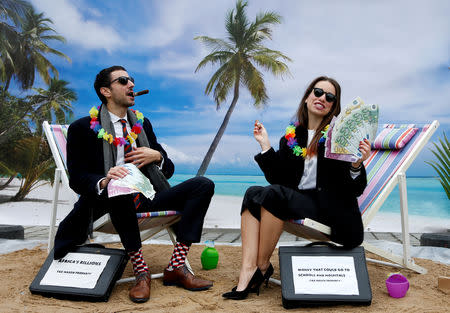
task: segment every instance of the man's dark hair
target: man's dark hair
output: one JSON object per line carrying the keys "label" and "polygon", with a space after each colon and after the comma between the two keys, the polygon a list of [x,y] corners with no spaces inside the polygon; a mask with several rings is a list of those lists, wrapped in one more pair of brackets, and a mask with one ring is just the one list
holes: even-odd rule
{"label": "man's dark hair", "polygon": [[96,78],[94,83],[94,87],[97,94],[99,98],[104,105],[107,101],[105,97],[101,94],[100,89],[102,87],[109,87],[111,82],[110,73],[119,70],[127,71],[126,70],[125,68],[121,66],[116,65],[108,68],[106,68],[100,71],[96,76]]}

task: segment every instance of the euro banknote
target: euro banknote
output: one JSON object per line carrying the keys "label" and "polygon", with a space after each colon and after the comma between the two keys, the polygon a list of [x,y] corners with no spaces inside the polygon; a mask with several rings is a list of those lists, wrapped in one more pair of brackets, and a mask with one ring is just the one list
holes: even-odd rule
{"label": "euro banknote", "polygon": [[[372,143],[375,138],[378,126],[378,115],[379,113],[378,106],[373,104],[365,104],[361,98],[357,97],[343,110],[339,116],[333,119],[332,133],[328,133],[332,136],[327,136],[330,148],[329,154],[354,155],[358,160],[362,155],[359,146],[360,141],[367,139]],[[350,159],[348,156],[346,159]]]}

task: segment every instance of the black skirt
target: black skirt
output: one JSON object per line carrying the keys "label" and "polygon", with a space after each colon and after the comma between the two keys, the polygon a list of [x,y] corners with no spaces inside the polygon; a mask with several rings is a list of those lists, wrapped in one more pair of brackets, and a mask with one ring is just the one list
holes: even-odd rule
{"label": "black skirt", "polygon": [[256,219],[260,220],[261,214],[261,207],[263,207],[273,215],[282,220],[299,219],[310,218],[318,221],[325,222],[325,217],[322,210],[319,206],[317,189],[300,190],[296,190],[277,184],[263,187],[259,186],[252,186],[247,190],[242,203],[241,214],[247,209]]}

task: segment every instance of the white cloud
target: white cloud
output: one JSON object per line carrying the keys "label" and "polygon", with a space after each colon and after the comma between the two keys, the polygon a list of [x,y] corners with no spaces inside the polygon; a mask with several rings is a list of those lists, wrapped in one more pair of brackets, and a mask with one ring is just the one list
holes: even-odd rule
{"label": "white cloud", "polygon": [[160,54],[157,58],[155,58],[149,61],[148,66],[149,73],[152,75],[160,75],[168,77],[186,80],[195,80],[199,81],[207,79],[208,76],[203,72],[201,73],[194,73],[197,66],[201,59],[201,55],[193,55],[170,50]]}
{"label": "white cloud", "polygon": [[[190,43],[187,46],[191,46],[193,39],[196,35],[204,34],[206,28],[210,34],[218,32],[223,33],[222,25],[217,23],[218,18],[221,22],[224,18],[223,12],[225,12],[231,3],[227,1],[209,1],[193,0],[189,1],[179,0],[173,0],[171,1],[160,1],[152,3],[151,12],[148,12],[151,16],[146,24],[137,31],[139,37],[148,38],[150,39],[142,43],[142,47],[151,48],[165,48],[173,46],[186,47],[186,43]],[[199,25],[208,26],[199,32]]]}
{"label": "white cloud", "polygon": [[[342,104],[346,106],[356,95],[368,102],[380,105],[380,121],[427,121],[438,119],[443,124],[450,125],[450,108],[446,95],[450,94],[449,66],[450,26],[450,2],[445,0],[423,1],[331,1],[260,0],[250,1],[247,13],[251,21],[260,11],[277,11],[283,18],[283,23],[274,27],[273,40],[265,43],[268,47],[282,52],[294,60],[288,64],[293,77],[282,80],[263,71],[270,102],[267,108],[261,111],[255,110],[250,95],[242,87],[239,100],[224,136],[213,158],[217,164],[253,162],[253,155],[258,149],[251,135],[251,124],[254,119],[260,119],[266,124],[275,147],[283,129],[296,110],[305,88],[312,79],[323,74],[336,78],[342,86]],[[211,96],[205,98],[203,90],[216,67],[207,67],[194,74],[195,66],[210,52],[199,42],[192,39],[200,34],[218,38],[225,38],[225,13],[235,5],[235,0],[209,1],[134,1],[135,16],[128,11],[118,14],[107,1],[92,2],[83,0],[32,0],[33,4],[55,22],[56,30],[78,49],[117,51],[117,60],[125,60],[132,63],[139,73],[145,73],[161,82],[160,88],[175,91],[171,87],[176,84],[186,89],[185,111],[181,111],[179,103],[171,104],[170,96],[163,99],[167,103],[151,106],[156,109],[148,112],[157,131],[162,135],[175,127],[186,131],[185,135],[160,138],[167,146],[172,158],[186,164],[200,162],[207,150],[224,116],[232,97],[228,98],[221,110],[217,111]],[[126,38],[146,38],[146,40],[131,40]]]}
{"label": "white cloud", "polygon": [[[191,164],[200,164],[210,145],[215,134],[209,133],[210,134],[192,135],[184,135],[166,136],[159,139],[161,142],[168,143],[171,145],[163,144],[169,156],[174,163]],[[255,140],[251,136],[239,135],[224,135],[217,148],[211,160],[211,165],[218,164],[218,165],[235,164],[248,164],[253,161],[253,155],[257,153],[259,147]]]}
{"label": "white cloud", "polygon": [[[267,46],[282,51],[295,61],[289,64],[293,77],[282,80],[265,73],[266,86],[271,99],[268,110],[295,110],[306,86],[314,77],[324,74],[334,77],[340,82],[343,89],[342,104],[347,104],[358,95],[368,102],[380,104],[382,119],[397,119],[400,111],[403,119],[413,119],[430,120],[440,113],[439,109],[448,106],[445,97],[435,98],[426,111],[410,109],[416,103],[429,102],[427,90],[433,84],[442,91],[449,90],[444,81],[431,82],[419,77],[429,75],[440,66],[447,67],[450,23],[446,15],[450,6],[445,1],[435,1],[431,3],[404,1],[390,2],[382,1],[365,3],[362,7],[359,1],[336,2],[332,1],[312,2],[285,1],[281,4],[271,1],[249,3],[248,16],[252,19],[262,8],[279,12],[283,17],[283,23],[274,27],[274,41],[266,42]],[[233,2],[220,3],[223,7],[217,8],[206,7],[194,1],[189,3],[165,3],[160,6],[161,17],[171,12],[172,19],[159,18],[155,23],[159,28],[172,29],[167,37],[167,32],[160,32],[170,40],[164,40],[159,57],[152,59],[149,64],[149,71],[181,79],[199,81],[204,86],[214,69],[194,74],[194,70],[199,61],[209,52],[203,48],[198,49],[199,43],[192,41],[193,33],[223,38],[225,12],[234,6]]]}
{"label": "white cloud", "polygon": [[[175,148],[164,143],[161,143],[161,144],[171,160],[175,163],[188,164],[195,164],[200,162],[201,161],[200,157],[186,154],[178,149]],[[179,147],[182,148],[184,147]]]}
{"label": "white cloud", "polygon": [[[255,117],[267,122],[272,144],[276,147],[283,127],[294,113],[306,86],[314,78],[323,74],[336,78],[342,85],[342,106],[347,105],[355,96],[361,96],[367,103],[377,103],[380,107],[380,121],[407,121],[428,122],[438,118],[442,124],[450,124],[450,111],[446,95],[450,93],[450,82],[444,73],[441,77],[435,72],[439,67],[448,68],[448,48],[450,44],[450,21],[446,15],[450,7],[448,2],[436,1],[429,3],[414,1],[389,2],[385,1],[369,2],[363,5],[358,1],[337,2],[332,1],[312,2],[285,1],[281,4],[273,1],[251,2],[247,15],[252,18],[263,8],[279,12],[284,18],[283,23],[274,28],[274,41],[266,43],[268,47],[281,51],[295,61],[289,64],[293,77],[282,80],[265,73],[266,85],[271,99],[266,110],[256,111],[248,94],[242,93],[227,130],[214,156],[211,164],[238,163],[245,164],[252,161],[254,153],[258,150],[251,135],[234,135],[246,132],[246,127]],[[217,37],[222,37],[220,28],[224,29],[225,10],[210,12],[197,6],[204,16],[213,15],[217,18],[212,24],[198,23],[189,26],[183,34],[177,33],[164,49],[171,51],[152,60],[149,68],[172,77],[188,80],[198,80],[203,87],[207,82],[214,68],[200,80],[192,72],[196,65],[193,59],[199,60],[209,52],[192,49],[191,32]],[[222,120],[232,96],[231,94],[223,110],[215,114],[201,105],[185,113],[189,118],[181,120],[181,129],[195,129],[201,132],[212,130],[206,135],[183,136],[181,141],[171,137],[184,152],[203,158]],[[191,17],[187,14],[175,23],[187,26]],[[181,43],[186,44],[185,50],[179,47]],[[440,90],[436,94],[430,90]],[[166,120],[168,126],[172,119]],[[228,8],[235,5],[230,2]]]}
{"label": "white cloud", "polygon": [[[125,42],[118,32],[108,24],[103,24],[98,22],[93,19],[86,19],[81,12],[73,3],[73,1],[65,0],[30,0],[38,10],[45,12],[46,17],[51,18],[54,23],[55,29],[59,34],[65,37],[68,42],[81,48],[88,50],[105,50],[110,53],[115,50],[125,45]],[[99,16],[101,13],[99,10],[91,9],[90,14]]]}

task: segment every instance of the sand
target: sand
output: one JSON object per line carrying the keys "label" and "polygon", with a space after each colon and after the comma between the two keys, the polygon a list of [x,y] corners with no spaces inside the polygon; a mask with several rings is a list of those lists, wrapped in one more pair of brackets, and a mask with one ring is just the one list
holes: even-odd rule
{"label": "sand", "polygon": [[[164,287],[161,279],[154,279],[152,283],[151,299],[145,304],[135,304],[129,300],[128,293],[131,283],[116,285],[108,302],[97,303],[61,300],[31,294],[28,288],[46,258],[46,251],[38,247],[30,250],[25,249],[0,256],[0,276],[3,282],[0,286],[0,312],[138,312],[142,311],[163,312],[239,312],[272,312],[283,311],[280,286],[270,283],[267,288],[263,287],[259,296],[252,294],[246,300],[240,301],[225,300],[221,297],[222,293],[230,290],[236,284],[241,258],[241,248],[223,245],[216,246],[220,255],[218,268],[208,271],[201,269],[200,256],[204,245],[193,245],[189,254],[189,259],[194,270],[198,276],[214,281],[214,285],[209,291],[191,292],[178,287]],[[398,269],[378,264],[368,263],[368,268],[373,297],[371,306],[353,306],[345,305],[326,307],[296,309],[305,312],[425,312],[444,312],[450,304],[450,297],[437,288],[438,276],[450,276],[450,266],[423,259],[415,259],[416,263],[428,269],[428,274],[422,275],[408,270],[399,270],[410,281],[410,289],[405,297],[400,299],[391,298],[388,294],[385,285],[386,276],[390,273],[399,271]],[[144,255],[153,272],[162,271],[168,262],[172,249],[170,245],[152,245],[143,246]],[[276,250],[271,260],[275,268],[274,278],[279,279],[278,251]],[[129,263],[124,273],[124,277],[131,275],[131,267]],[[367,257],[378,258],[368,252]]]}

